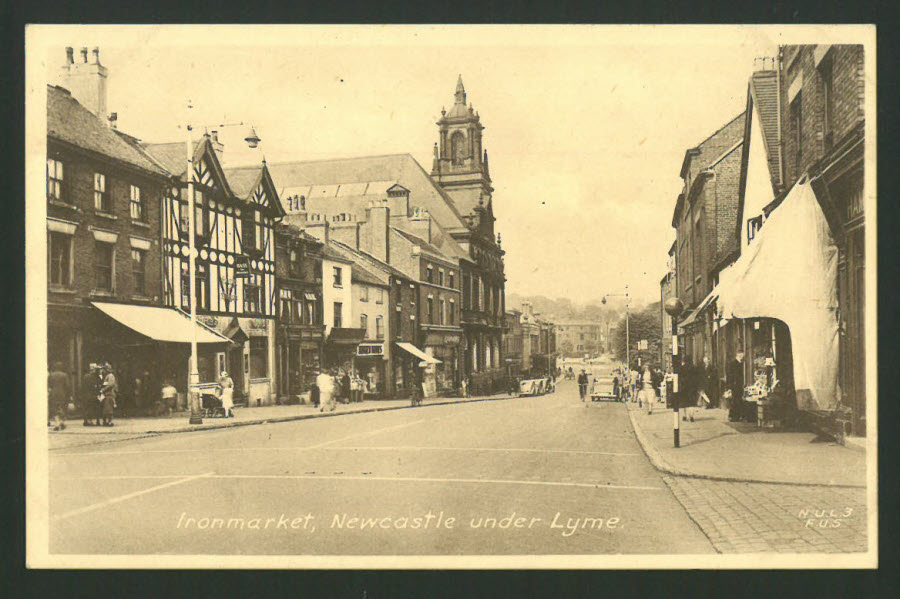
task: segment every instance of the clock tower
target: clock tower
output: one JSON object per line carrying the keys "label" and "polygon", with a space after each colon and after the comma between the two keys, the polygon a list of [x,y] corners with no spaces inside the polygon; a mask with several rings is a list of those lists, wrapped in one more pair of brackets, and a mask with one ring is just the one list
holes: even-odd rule
{"label": "clock tower", "polygon": [[[450,196],[459,212],[470,221],[470,227],[479,228],[488,225],[488,234],[493,234],[493,222],[491,206],[491,195],[493,191],[488,166],[488,155],[482,144],[482,132],[484,128],[477,113],[471,103],[467,106],[467,96],[460,74],[456,87],[454,103],[449,111],[442,109],[440,119],[437,123],[439,130],[439,141],[435,144],[432,177]],[[481,218],[484,213],[492,217],[487,219]]]}

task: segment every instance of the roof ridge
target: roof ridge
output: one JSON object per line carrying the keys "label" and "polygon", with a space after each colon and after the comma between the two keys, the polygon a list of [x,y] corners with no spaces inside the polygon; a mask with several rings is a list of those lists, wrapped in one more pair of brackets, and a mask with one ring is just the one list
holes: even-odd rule
{"label": "roof ridge", "polygon": [[698,148],[710,140],[742,116],[746,114],[746,106],[742,111],[719,128],[714,132],[708,136],[702,141],[694,146],[694,148]]}
{"label": "roof ridge", "polygon": [[[414,159],[411,153],[407,152],[401,152],[397,153],[382,154],[372,155],[352,156],[333,158],[325,158],[309,160],[290,160],[274,162],[268,162],[268,166],[279,166],[292,165],[304,163],[331,162],[342,161],[346,161],[366,159],[381,158],[404,156],[408,156]],[[237,168],[243,168],[243,166],[238,166]]]}

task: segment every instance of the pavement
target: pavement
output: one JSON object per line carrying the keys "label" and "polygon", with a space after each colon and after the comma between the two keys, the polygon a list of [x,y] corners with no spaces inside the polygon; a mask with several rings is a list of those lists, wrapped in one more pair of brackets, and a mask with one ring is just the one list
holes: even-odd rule
{"label": "pavement", "polygon": [[727,411],[722,409],[696,409],[694,422],[680,421],[680,447],[675,449],[673,438],[673,411],[655,408],[652,413],[634,403],[628,403],[630,417],[637,436],[648,456],[657,468],[669,474],[727,481],[733,481],[855,487],[866,488],[866,452],[864,447],[847,447],[807,432],[783,432],[770,429],[762,429],[751,423],[730,423],[727,419]]}
{"label": "pavement", "polygon": [[[113,427],[83,426],[81,418],[69,418],[63,431],[47,430],[50,434],[50,449],[124,440],[169,433],[180,433],[326,417],[410,408],[410,399],[397,400],[372,400],[345,404],[337,403],[334,411],[322,412],[310,405],[276,405],[256,407],[234,407],[232,418],[204,418],[202,424],[189,425],[189,412],[183,411],[159,417],[116,418]],[[507,393],[466,398],[443,398],[423,399],[424,406],[511,399]]]}
{"label": "pavement", "polygon": [[641,450],[633,434],[624,405],[584,406],[571,382],[552,394],[499,401],[474,401],[246,426],[159,435],[113,443],[54,449],[49,452],[50,553],[66,554],[271,555],[506,555],[713,554],[714,546],[694,523]]}

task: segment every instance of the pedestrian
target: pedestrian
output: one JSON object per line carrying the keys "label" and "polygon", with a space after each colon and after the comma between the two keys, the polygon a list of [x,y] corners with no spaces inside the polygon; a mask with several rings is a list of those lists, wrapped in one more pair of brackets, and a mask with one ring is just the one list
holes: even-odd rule
{"label": "pedestrian", "polygon": [[344,371],[340,381],[341,395],[344,402],[348,403],[352,401],[351,392],[351,379],[348,372]]}
{"label": "pedestrian", "polygon": [[233,381],[227,372],[223,370],[220,375],[218,381],[219,397],[222,403],[225,417],[234,417],[233,408],[234,404],[233,399],[233,393],[234,385]]}
{"label": "pedestrian", "polygon": [[310,387],[310,403],[314,408],[318,408],[320,404],[320,389],[316,381],[317,381],[321,373],[318,371],[316,371],[316,377]]}
{"label": "pedestrian", "polygon": [[374,368],[370,368],[366,376],[367,387],[369,392],[375,393],[377,388],[377,379],[376,374]]}
{"label": "pedestrian", "polygon": [[164,380],[164,383],[161,392],[161,402],[159,407],[157,410],[157,415],[170,414],[174,411],[177,400],[177,391],[171,379]]}
{"label": "pedestrian", "polygon": [[316,377],[316,383],[319,389],[320,397],[320,411],[324,412],[326,408],[333,412],[336,408],[334,399],[335,385],[334,376],[323,371]]}
{"label": "pedestrian", "polygon": [[468,377],[464,375],[461,379],[461,394],[463,398],[468,398]]}
{"label": "pedestrian", "polygon": [[729,400],[729,412],[728,417],[730,421],[734,422],[742,419],[744,380],[743,352],[739,351],[735,353],[735,359],[728,364],[726,368],[726,384],[731,396]]}
{"label": "pedestrian", "polygon": [[649,367],[646,364],[641,378],[642,384],[641,392],[643,397],[643,401],[647,404],[649,414],[652,414],[652,412],[656,397],[653,382],[653,377]]}
{"label": "pedestrian", "polygon": [[579,389],[579,395],[582,402],[584,402],[586,397],[588,384],[588,376],[583,368],[578,376],[577,382]]}
{"label": "pedestrian", "polygon": [[52,423],[49,422],[52,419],[54,431],[64,430],[66,426],[64,421],[68,404],[71,398],[71,385],[68,374],[64,371],[62,362],[57,361],[53,365],[52,369],[48,376],[48,426]]}
{"label": "pedestrian", "polygon": [[620,393],[619,378],[616,370],[613,373],[613,395],[616,402],[620,401]]}
{"label": "pedestrian", "polygon": [[102,402],[103,426],[114,426],[113,421],[114,411],[117,406],[118,384],[113,368],[109,363],[105,363],[102,370],[103,378],[103,382],[101,388]]}
{"label": "pedestrian", "polygon": [[98,395],[101,382],[99,372],[99,368],[97,364],[91,363],[86,373],[83,375],[80,392],[80,400],[83,419],[83,426],[93,426],[92,419],[96,418],[96,425],[100,424]]}

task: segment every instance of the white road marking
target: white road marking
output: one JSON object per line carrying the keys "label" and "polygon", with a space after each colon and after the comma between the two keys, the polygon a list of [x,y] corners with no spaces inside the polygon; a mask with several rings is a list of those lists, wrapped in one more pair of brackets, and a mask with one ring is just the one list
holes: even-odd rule
{"label": "white road marking", "polygon": [[461,451],[484,452],[515,452],[538,453],[576,454],[585,455],[620,456],[642,456],[643,454],[635,452],[628,453],[622,452],[609,452],[586,450],[552,449],[528,448],[502,448],[480,447],[449,447],[427,446],[358,446],[354,447],[344,446],[328,448],[331,450],[376,450],[425,451]]}
{"label": "white road marking", "polygon": [[[418,477],[394,477],[359,475],[325,475],[247,474],[212,474],[208,473],[184,478],[140,492],[131,494],[111,501],[115,502],[166,487],[198,478],[211,479],[266,480],[335,480],[358,481],[399,482],[453,483],[497,484],[543,486],[628,490],[651,490],[656,491],[665,490],[666,487],[634,485],[621,485],[597,483],[585,483],[561,481],[522,480],[508,479],[448,478]],[[119,476],[103,476],[76,478],[52,479],[69,481],[82,480],[119,480],[156,478],[160,479],[171,478],[175,476],[136,476],[123,475]],[[97,509],[93,506],[74,511],[76,513]],[[70,512],[59,517],[59,519],[75,514]],[[105,502],[96,506],[101,508],[111,502]]]}
{"label": "white road marking", "polygon": [[398,482],[455,483],[496,484],[569,487],[600,489],[635,490],[662,491],[667,487],[632,485],[618,485],[598,483],[585,483],[558,481],[523,480],[503,479],[449,478],[413,477],[396,477],[344,475],[274,475],[236,474],[217,474],[207,477],[213,479],[236,479],[259,480],[265,479],[280,480],[338,480],[361,481]]}
{"label": "white road marking", "polygon": [[427,421],[424,418],[414,421],[354,434],[308,446],[298,446],[276,447],[272,446],[256,447],[218,447],[214,449],[204,448],[176,449],[155,449],[108,451],[52,452],[51,457],[119,455],[141,455],[150,453],[167,454],[224,452],[261,451],[283,451],[317,449],[326,447],[331,444],[358,438],[361,438],[406,427]]}
{"label": "white road marking", "polygon": [[[134,492],[93,504],[63,513],[52,518],[53,521],[60,521],[74,516],[93,511],[118,503],[166,488],[186,483],[201,478],[209,477],[214,472],[207,472],[207,473],[189,476],[177,480],[162,484],[139,491]],[[135,477],[115,477],[122,479]]]}

